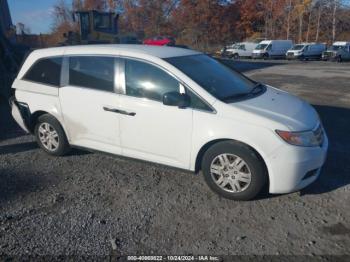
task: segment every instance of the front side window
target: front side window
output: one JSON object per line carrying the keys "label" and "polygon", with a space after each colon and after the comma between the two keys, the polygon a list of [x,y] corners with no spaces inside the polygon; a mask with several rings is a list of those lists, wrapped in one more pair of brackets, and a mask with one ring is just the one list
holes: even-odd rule
{"label": "front side window", "polygon": [[69,84],[75,86],[90,88],[98,90],[105,91],[114,92],[114,58],[110,57],[84,56],[78,56],[74,57],[69,57]]}
{"label": "front side window", "polygon": [[204,55],[192,55],[186,56],[167,58],[165,60],[177,68],[191,78],[205,90],[218,99],[225,102],[229,102],[240,99],[250,98],[259,94],[266,90],[264,86],[257,83],[237,72],[233,71],[216,60]]}
{"label": "front side window", "polygon": [[59,86],[60,84],[60,78],[62,62],[62,57],[55,57],[51,58],[47,58],[41,59],[38,61],[28,70],[23,79],[39,83],[44,84],[55,86]]}
{"label": "front side window", "polygon": [[96,30],[106,31],[110,31],[111,27],[111,22],[112,18],[110,14],[99,14],[95,13],[94,16],[94,26]]}
{"label": "front side window", "polygon": [[147,63],[139,61],[126,59],[125,62],[126,91],[126,95],[137,97],[146,98],[159,101],[163,101],[163,95],[168,92],[179,92],[179,82],[165,71],[157,67]]}
{"label": "front side window", "polygon": [[240,45],[239,48],[241,50],[245,50],[245,45]]}
{"label": "front side window", "polygon": [[187,89],[186,90],[186,94],[190,97],[191,103],[191,107],[194,109],[199,109],[199,110],[212,112],[213,111],[211,107],[210,107],[201,99],[195,94],[191,91]]}

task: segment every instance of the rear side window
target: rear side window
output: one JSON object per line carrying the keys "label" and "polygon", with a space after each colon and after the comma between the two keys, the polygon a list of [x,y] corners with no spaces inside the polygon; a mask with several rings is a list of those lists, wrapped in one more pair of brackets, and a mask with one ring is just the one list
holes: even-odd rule
{"label": "rear side window", "polygon": [[52,58],[46,58],[38,60],[32,67],[28,70],[23,79],[26,80],[35,82],[43,84],[55,86],[59,86],[60,84],[60,78],[62,63],[62,57],[54,57]]}
{"label": "rear side window", "polygon": [[90,88],[98,90],[105,91],[114,92],[114,58],[110,57],[76,56],[78,57],[69,57],[69,84],[75,86]]}

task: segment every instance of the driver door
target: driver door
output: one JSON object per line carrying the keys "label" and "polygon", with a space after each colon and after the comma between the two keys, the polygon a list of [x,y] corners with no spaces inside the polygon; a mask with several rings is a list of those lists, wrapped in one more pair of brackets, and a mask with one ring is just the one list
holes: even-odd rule
{"label": "driver door", "polygon": [[121,64],[121,71],[124,71],[125,82],[123,82],[123,95],[120,96],[120,105],[119,109],[123,112],[120,116],[120,139],[123,156],[131,157],[186,169],[189,168],[192,137],[192,124],[193,110],[190,108],[181,108],[174,106],[165,106],[162,101],[164,93],[171,92],[182,92],[180,83],[172,76],[162,69],[157,66],[143,61],[130,59],[122,59]]}

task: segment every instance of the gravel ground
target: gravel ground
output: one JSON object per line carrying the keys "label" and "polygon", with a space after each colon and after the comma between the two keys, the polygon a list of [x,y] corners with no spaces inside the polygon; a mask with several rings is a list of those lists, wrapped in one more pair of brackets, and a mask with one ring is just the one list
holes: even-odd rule
{"label": "gravel ground", "polygon": [[286,62],[282,61],[264,62],[241,61],[234,63],[226,60],[225,62],[255,79],[291,92],[314,104],[322,118],[330,139],[329,156],[319,180],[301,192],[285,195],[263,195],[258,200],[247,202],[235,202],[221,198],[210,191],[201,176],[172,170],[166,167],[76,150],[68,156],[60,158],[51,157],[39,150],[31,136],[23,134],[10,119],[6,103],[0,99],[0,255],[101,255],[160,254],[273,255],[277,254],[292,255],[350,255],[350,73],[350,64],[343,64],[316,62]]}

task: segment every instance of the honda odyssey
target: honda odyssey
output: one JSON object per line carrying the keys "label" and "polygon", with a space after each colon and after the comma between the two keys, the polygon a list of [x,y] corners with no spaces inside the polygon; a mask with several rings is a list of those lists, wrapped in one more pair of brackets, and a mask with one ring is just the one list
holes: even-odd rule
{"label": "honda odyssey", "polygon": [[26,132],[34,134],[40,147],[49,154],[56,156],[64,155],[73,147],[85,148],[162,164],[195,172],[201,171],[209,187],[214,191],[224,197],[237,200],[248,200],[254,198],[266,186],[270,193],[286,193],[302,189],[316,180],[325,161],[328,145],[328,140],[317,113],[309,104],[286,92],[252,80],[200,52],[181,48],[135,45],[92,45],[52,48],[33,51],[26,60],[13,84],[15,95],[11,100],[13,118]]}

